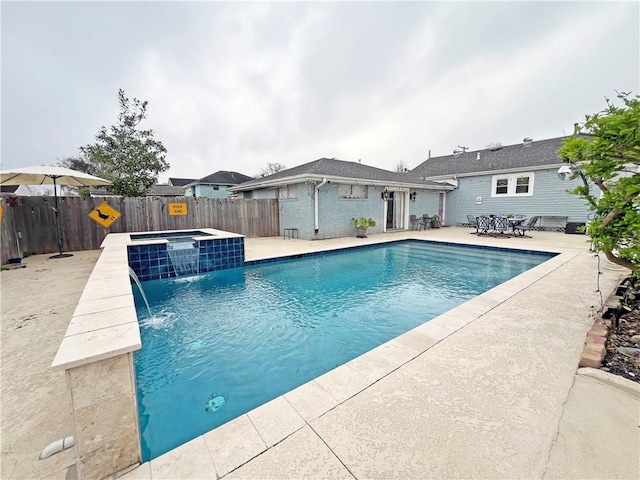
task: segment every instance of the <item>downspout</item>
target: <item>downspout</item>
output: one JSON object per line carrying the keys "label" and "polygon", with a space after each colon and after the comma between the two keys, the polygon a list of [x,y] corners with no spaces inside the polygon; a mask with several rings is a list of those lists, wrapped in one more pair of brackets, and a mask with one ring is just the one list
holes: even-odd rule
{"label": "downspout", "polygon": [[323,178],[322,182],[314,187],[315,192],[314,199],[314,222],[315,234],[318,234],[319,228],[319,191],[320,187],[321,187],[327,183],[327,179]]}

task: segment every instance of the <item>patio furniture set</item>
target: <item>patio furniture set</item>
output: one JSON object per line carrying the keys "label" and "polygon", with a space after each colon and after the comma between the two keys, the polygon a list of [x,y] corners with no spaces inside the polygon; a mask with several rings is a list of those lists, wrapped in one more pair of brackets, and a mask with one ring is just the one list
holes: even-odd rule
{"label": "patio furniture set", "polygon": [[424,230],[439,226],[439,219],[438,215],[430,216],[428,214],[424,214],[420,217],[414,215],[410,215],[411,230]]}
{"label": "patio furniture set", "polygon": [[486,235],[486,236],[521,237],[529,237],[526,232],[531,231],[539,220],[540,216],[534,216],[529,219],[522,215],[515,215],[511,216],[501,215],[492,215],[483,215],[479,216],[467,215],[468,222],[471,226],[476,228],[476,231],[471,233],[481,236]]}

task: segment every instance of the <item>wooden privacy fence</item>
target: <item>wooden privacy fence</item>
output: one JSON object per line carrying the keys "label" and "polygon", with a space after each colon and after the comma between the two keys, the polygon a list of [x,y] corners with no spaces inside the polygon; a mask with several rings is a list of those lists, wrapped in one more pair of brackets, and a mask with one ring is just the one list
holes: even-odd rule
{"label": "wooden privacy fence", "polygon": [[[161,230],[213,228],[241,234],[250,237],[279,236],[279,208],[277,199],[235,200],[194,197],[146,197],[134,198],[112,197],[59,197],[59,219],[64,251],[73,251],[97,249],[108,233],[136,232]],[[11,258],[23,257],[24,252],[37,253],[50,253],[58,250],[55,228],[54,198],[49,196],[31,197],[1,196],[3,215],[0,225],[2,264]],[[122,215],[106,229],[88,217],[89,213],[104,201]],[[187,204],[187,215],[169,216],[169,203]]]}

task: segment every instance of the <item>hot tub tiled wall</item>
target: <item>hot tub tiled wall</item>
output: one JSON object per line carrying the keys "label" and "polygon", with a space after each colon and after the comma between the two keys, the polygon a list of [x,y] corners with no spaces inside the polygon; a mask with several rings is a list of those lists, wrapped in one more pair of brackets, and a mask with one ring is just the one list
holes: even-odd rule
{"label": "hot tub tiled wall", "polygon": [[[232,238],[218,238],[203,240],[193,240],[197,245],[198,253],[197,271],[191,273],[195,274],[240,267],[244,266],[244,237],[234,237]],[[153,280],[176,277],[176,269],[167,250],[167,243],[154,243],[139,245],[129,245],[128,250],[129,264],[141,281]],[[178,255],[185,251],[177,251]]]}

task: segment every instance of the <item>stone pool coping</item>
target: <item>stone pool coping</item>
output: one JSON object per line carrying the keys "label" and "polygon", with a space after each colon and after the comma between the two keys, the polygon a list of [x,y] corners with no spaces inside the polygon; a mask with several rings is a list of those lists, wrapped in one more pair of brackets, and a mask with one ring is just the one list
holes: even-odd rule
{"label": "stone pool coping", "polygon": [[[184,478],[189,478],[190,470],[200,478],[206,470],[207,462],[212,461],[215,468],[211,478],[223,477],[348,400],[422,354],[456,332],[579,255],[580,251],[567,251],[563,248],[511,244],[502,246],[494,244],[490,247],[556,254],[553,258],[511,279],[401,335],[233,420],[190,441],[138,467],[123,478],[151,478],[151,470],[162,478],[162,472],[175,475],[177,462]],[[382,244],[402,240],[410,240],[476,246],[481,245],[452,239],[434,239],[416,235],[406,234],[399,237],[383,236],[367,239],[364,245]],[[285,259],[305,252],[297,252],[289,255],[253,255],[249,262],[273,258]],[[344,249],[344,245],[326,245],[308,252],[324,253]]]}
{"label": "stone pool coping", "polygon": [[[73,368],[139,350],[142,345],[128,268],[128,259],[127,246],[134,245],[165,244],[170,242],[165,239],[132,240],[129,233],[109,234],[101,244],[102,252],[87,282],[52,365],[52,370],[61,370]],[[208,235],[193,236],[195,240],[221,239],[243,237],[243,235],[209,228],[196,229]],[[188,232],[195,230],[183,230],[159,231],[153,233]]]}

